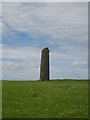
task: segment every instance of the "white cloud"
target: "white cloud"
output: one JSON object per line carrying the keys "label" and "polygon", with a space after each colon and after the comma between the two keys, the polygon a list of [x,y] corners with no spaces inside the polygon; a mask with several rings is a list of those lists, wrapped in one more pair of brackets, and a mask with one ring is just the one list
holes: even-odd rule
{"label": "white cloud", "polygon": [[87,78],[88,80],[88,71],[85,71],[81,73],[81,77],[83,78]]}
{"label": "white cloud", "polygon": [[2,80],[2,61],[0,61],[0,80]]}
{"label": "white cloud", "polygon": [[[87,63],[86,63],[88,55],[88,3],[47,3],[49,2],[41,3],[37,2],[35,3],[3,3],[3,36],[6,40],[10,39],[11,41],[18,40],[22,42],[22,41],[17,34],[17,33],[21,32],[25,33],[31,37],[32,38],[37,38],[41,41],[40,42],[34,41],[35,45],[39,43],[38,48],[34,47],[31,47],[32,43],[31,43],[30,47],[23,47],[18,45],[20,47],[15,46],[13,47],[8,46],[7,45],[3,47],[3,57],[5,61],[3,63],[3,76],[4,78],[17,79],[38,79],[37,76],[39,76],[40,58],[40,52],[41,50],[39,48],[42,41],[44,47],[44,43],[43,42],[47,43],[51,48],[50,47],[51,65],[51,78],[60,78],[60,76],[69,75],[72,69],[73,71],[73,72],[71,76],[68,77],[80,77],[82,70],[80,69],[74,73],[74,71],[73,66],[78,67],[76,68],[83,66],[83,69],[87,70],[86,69],[85,67]],[[46,42],[43,38],[47,37]],[[70,71],[68,75],[67,71]],[[81,58],[77,60],[76,58]]]}
{"label": "white cloud", "polygon": [[[24,79],[22,80],[29,79],[39,79],[40,66],[41,50],[35,47],[9,47],[5,45],[3,45],[3,72],[3,79]],[[70,78],[76,77],[77,78],[81,76],[82,78],[81,74],[86,72],[87,70],[86,66],[87,64],[85,60],[81,59],[76,60],[72,63],[72,62],[77,56],[78,55],[73,56],[70,52],[70,54],[66,54],[61,52],[50,51],[50,77],[51,79],[56,78],[67,78],[67,74],[69,79]],[[82,58],[84,57],[82,53]],[[81,69],[79,68],[83,67],[83,69]],[[80,67],[78,68],[80,69],[76,69],[76,68]],[[80,72],[80,76],[78,75]],[[79,54],[78,58],[80,56]],[[68,70],[68,75],[67,73]],[[6,62],[5,60],[6,58]],[[70,65],[72,64],[72,66]]]}
{"label": "white cloud", "polygon": [[0,41],[2,38],[1,39],[2,36],[2,3],[0,1]]}
{"label": "white cloud", "polygon": [[0,62],[2,59],[2,48],[4,45],[5,44],[0,44]]}
{"label": "white cloud", "polygon": [[[30,71],[30,72],[34,70],[38,70],[39,67],[39,64],[36,63],[34,60],[33,62],[11,62],[11,61],[5,62],[3,63],[3,70],[7,70],[7,72],[11,72],[12,73],[12,72],[15,72],[15,73],[18,72],[19,73],[19,72],[23,72],[24,73],[28,71]],[[30,71],[30,70],[32,70]],[[9,71],[8,70],[9,70]]]}
{"label": "white cloud", "polygon": [[0,44],[0,59],[2,59],[2,44]]}
{"label": "white cloud", "polygon": [[0,0],[3,2],[88,2],[90,0]]}
{"label": "white cloud", "polygon": [[82,67],[87,65],[87,62],[84,60],[76,60],[71,64],[74,66],[78,67]]}
{"label": "white cloud", "polygon": [[12,47],[14,48],[6,46],[4,47],[3,48],[3,56],[1,56],[5,59],[10,59],[15,60],[13,59],[22,60],[28,60],[26,61],[33,60],[31,61],[36,60],[37,61],[39,59],[40,55],[40,49],[39,48],[31,47]]}
{"label": "white cloud", "polygon": [[10,79],[14,80],[12,79],[16,80],[14,79],[19,80],[38,80],[39,78],[39,64],[35,63],[35,61],[31,62],[16,62],[6,61],[8,62],[3,62],[2,77],[4,79]]}
{"label": "white cloud", "polygon": [[[70,38],[76,37],[75,41],[76,40],[80,42],[81,44],[84,39],[84,43],[85,42],[88,34],[88,3],[38,3],[38,2],[36,3],[14,3],[3,3],[3,19],[4,23],[3,24],[7,23],[10,26],[8,27],[14,29],[12,30],[28,33],[31,37],[35,37],[38,38],[42,36],[48,36],[49,38],[48,42],[51,43],[52,43],[54,40],[54,44],[57,43],[62,43],[64,39],[69,37],[70,35]],[[6,34],[8,34],[8,30],[6,29],[5,31],[3,28],[3,33]],[[81,38],[83,38],[82,41],[81,39],[80,41],[80,36],[84,36]],[[55,42],[56,41],[57,39],[57,42]]]}
{"label": "white cloud", "polygon": [[[3,70],[2,72],[3,76],[2,75],[3,79],[25,79],[23,80],[28,79],[39,79],[39,75],[40,61],[40,50],[38,48],[28,47],[17,47],[13,48],[6,46],[3,47]],[[8,60],[4,61],[6,59]]]}

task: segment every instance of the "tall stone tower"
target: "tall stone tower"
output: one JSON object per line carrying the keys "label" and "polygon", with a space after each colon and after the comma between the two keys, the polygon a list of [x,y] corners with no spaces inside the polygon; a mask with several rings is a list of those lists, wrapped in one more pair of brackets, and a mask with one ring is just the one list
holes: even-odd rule
{"label": "tall stone tower", "polygon": [[40,80],[45,81],[45,80],[49,80],[49,49],[47,47],[43,49],[41,55],[41,59],[40,72]]}

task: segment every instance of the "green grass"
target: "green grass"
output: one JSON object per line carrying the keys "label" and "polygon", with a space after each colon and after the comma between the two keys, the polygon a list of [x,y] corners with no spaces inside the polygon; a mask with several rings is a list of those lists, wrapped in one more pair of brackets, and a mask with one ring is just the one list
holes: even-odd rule
{"label": "green grass", "polygon": [[0,79],[0,120],[2,117],[2,81]]}
{"label": "green grass", "polygon": [[26,118],[87,118],[88,116],[88,81],[82,80],[84,81],[68,80],[61,81],[57,80],[59,81],[21,81],[23,82],[17,81],[3,81],[2,84],[3,91],[2,98],[3,99],[2,106],[2,113],[3,118]]}

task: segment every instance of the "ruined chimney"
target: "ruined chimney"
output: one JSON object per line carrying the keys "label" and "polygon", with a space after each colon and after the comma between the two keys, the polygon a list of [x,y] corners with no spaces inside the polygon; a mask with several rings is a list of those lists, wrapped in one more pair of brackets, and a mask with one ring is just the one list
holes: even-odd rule
{"label": "ruined chimney", "polygon": [[40,72],[40,80],[42,81],[49,80],[49,51],[48,47],[47,47],[43,49],[41,55],[41,59]]}

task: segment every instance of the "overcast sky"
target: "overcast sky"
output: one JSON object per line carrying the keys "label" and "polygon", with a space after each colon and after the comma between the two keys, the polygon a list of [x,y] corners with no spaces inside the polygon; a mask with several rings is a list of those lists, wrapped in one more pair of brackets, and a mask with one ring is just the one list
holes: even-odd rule
{"label": "overcast sky", "polygon": [[89,0],[0,0],[0,1],[5,2],[89,2]]}
{"label": "overcast sky", "polygon": [[75,79],[73,78],[82,79],[87,79],[88,77],[88,3],[83,2],[79,3],[71,2],[73,3],[47,2],[23,2],[15,3],[17,2],[13,3],[3,3],[2,6],[3,11],[2,12],[3,18],[2,31],[3,35],[2,44],[0,42],[0,49],[3,45],[3,79],[27,80],[37,80],[39,79],[40,67],[40,62],[41,52],[42,48],[47,47],[49,47],[50,51],[50,78],[53,79],[66,78],[70,78]]}

